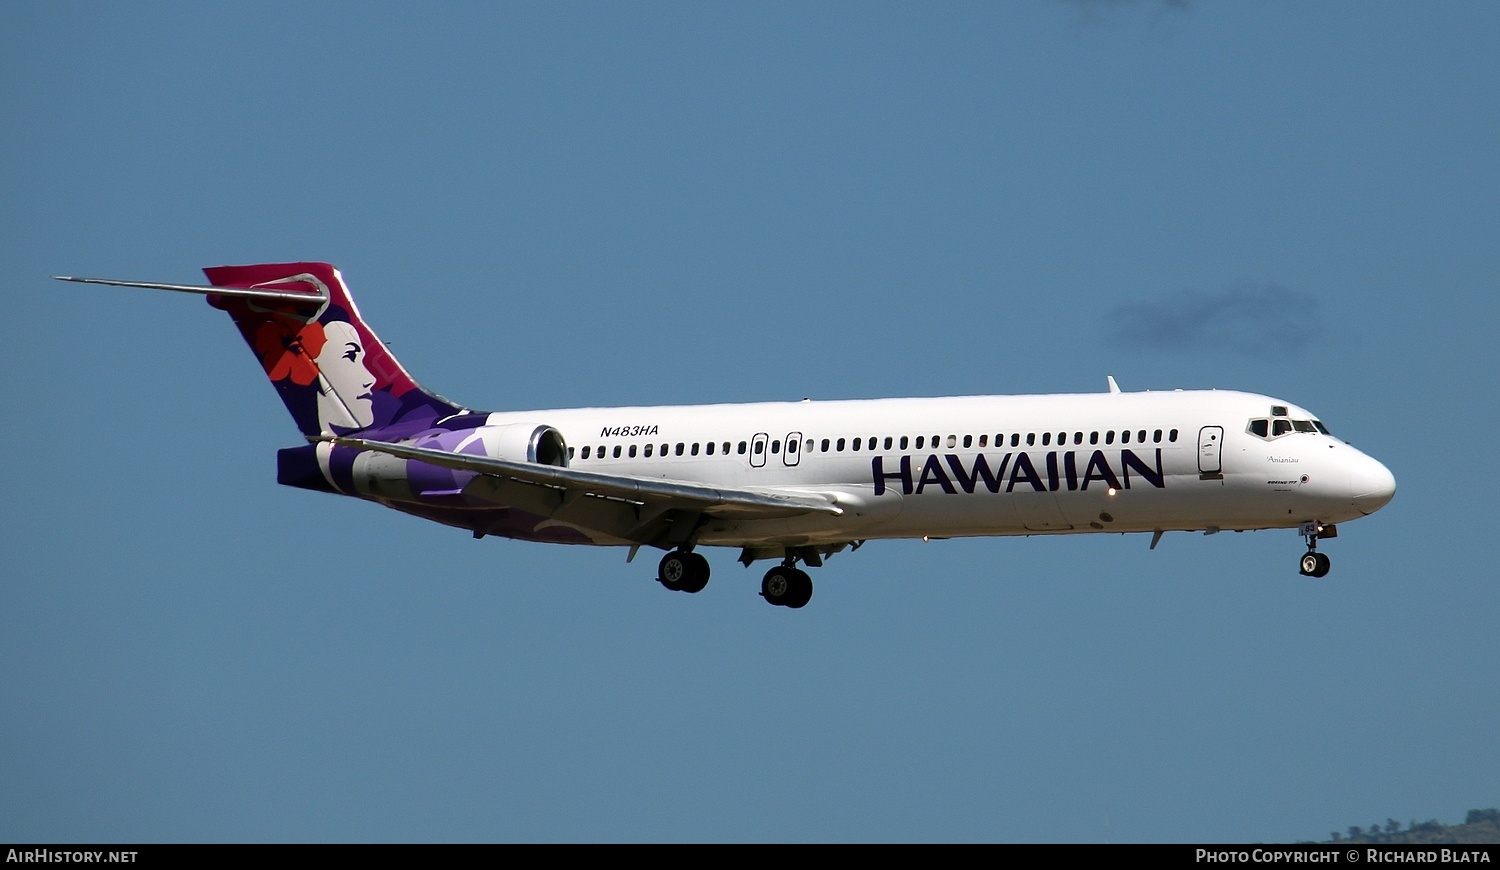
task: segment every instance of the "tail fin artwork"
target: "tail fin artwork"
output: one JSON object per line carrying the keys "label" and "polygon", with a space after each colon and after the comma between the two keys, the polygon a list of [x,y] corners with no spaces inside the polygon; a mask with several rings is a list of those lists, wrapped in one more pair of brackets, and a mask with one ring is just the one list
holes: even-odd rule
{"label": "tail fin artwork", "polygon": [[396,437],[430,427],[435,420],[463,412],[461,407],[420,387],[361,318],[337,268],[321,262],[210,267],[204,270],[211,287],[68,278],[64,280],[173,290],[206,295],[211,306],[229,313],[304,435],[340,434],[381,429],[383,437]]}
{"label": "tail fin artwork", "polygon": [[214,287],[309,293],[308,303],[282,296],[268,299],[249,296],[214,294],[208,297],[209,304],[228,312],[257,357],[304,435],[335,434],[396,426],[413,431],[428,427],[435,419],[461,412],[462,408],[420,387],[362,319],[337,269],[325,263],[288,263],[205,268],[204,272]]}

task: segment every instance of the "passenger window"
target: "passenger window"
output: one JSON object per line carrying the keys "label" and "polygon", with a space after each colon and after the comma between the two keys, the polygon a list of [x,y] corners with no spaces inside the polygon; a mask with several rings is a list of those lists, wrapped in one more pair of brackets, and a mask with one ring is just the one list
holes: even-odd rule
{"label": "passenger window", "polygon": [[1162,440],[1163,434],[1162,430],[1154,430],[1153,437],[1153,443],[1160,443]]}
{"label": "passenger window", "polygon": [[947,438],[947,446],[950,450],[957,446],[957,439],[955,435],[951,434]]}
{"label": "passenger window", "polygon": [[1123,444],[1130,443],[1130,434],[1131,434],[1129,430],[1124,430],[1121,435],[1121,443]]}
{"label": "passenger window", "polygon": [[1052,433],[1048,432],[1042,434],[1042,446],[1050,446],[1051,434]]}
{"label": "passenger window", "polygon": [[571,461],[574,457],[574,448],[569,446],[568,451],[568,457]]}
{"label": "passenger window", "polygon": [[868,439],[867,448],[870,450],[875,450],[877,446],[877,438],[872,436]]}
{"label": "passenger window", "polygon": [[613,449],[613,458],[620,458],[622,454],[622,449],[620,445],[616,445]]}
{"label": "passenger window", "polygon": [[628,453],[629,458],[636,458],[637,454],[637,446],[633,444],[629,446]]}
{"label": "passenger window", "polygon": [[762,441],[756,441],[753,446],[753,453],[758,456],[765,450],[765,443]]}
{"label": "passenger window", "polygon": [[1074,437],[1074,445],[1081,445],[1083,442],[1083,432],[1075,432]]}
{"label": "passenger window", "polygon": [[711,456],[714,455],[716,446],[715,442],[707,442],[706,447],[706,454]]}
{"label": "passenger window", "polygon": [[971,435],[966,434],[963,439],[963,448],[971,448],[973,439]]}
{"label": "passenger window", "polygon": [[814,449],[814,443],[813,439],[808,438],[810,439],[806,439],[805,444],[804,452],[811,453]]}
{"label": "passenger window", "polygon": [[841,452],[845,449],[846,439],[842,438],[838,438],[836,442],[836,451]]}
{"label": "passenger window", "polygon": [[1026,442],[1028,446],[1034,446],[1036,442],[1036,438],[1035,433],[1026,433]]}
{"label": "passenger window", "polygon": [[982,434],[979,438],[978,447],[983,448],[987,446],[988,438],[988,434]]}
{"label": "passenger window", "polygon": [[590,446],[586,446],[582,448],[581,457],[582,459],[586,459],[590,458]]}
{"label": "passenger window", "polygon": [[648,458],[652,457],[654,445],[647,443],[644,448],[644,456]]}
{"label": "passenger window", "polygon": [[1015,447],[1019,446],[1020,440],[1020,433],[1013,433],[1011,436],[1011,446]]}
{"label": "passenger window", "polygon": [[830,440],[826,438],[821,440],[820,446],[821,452],[825,453],[829,451],[830,447]]}
{"label": "passenger window", "polygon": [[747,446],[746,442],[742,441],[738,443],[737,449],[737,453],[741,455],[745,454],[747,450]]}
{"label": "passenger window", "polygon": [[1107,430],[1105,433],[1105,444],[1110,445],[1114,443],[1115,438],[1115,434],[1114,430]]}
{"label": "passenger window", "polygon": [[855,451],[859,451],[861,448],[862,439],[858,438],[854,438],[852,441],[852,449]]}
{"label": "passenger window", "polygon": [[924,436],[917,436],[915,440],[915,449],[919,450],[923,448],[924,442]]}
{"label": "passenger window", "polygon": [[685,448],[685,444],[682,442],[678,442],[675,446],[675,455],[680,456],[684,455]]}
{"label": "passenger window", "polygon": [[1178,438],[1178,429],[1172,429],[1169,433],[1169,441],[1175,443]]}
{"label": "passenger window", "polygon": [[908,449],[909,440],[908,442],[908,436],[901,436],[899,442],[899,446],[902,451]]}
{"label": "passenger window", "polygon": [[883,444],[883,449],[888,450],[892,449],[893,445],[893,438],[890,436],[885,436]]}
{"label": "passenger window", "polygon": [[1099,442],[1099,435],[1098,431],[1092,431],[1090,434],[1089,444],[1093,445],[1097,445]]}
{"label": "passenger window", "polygon": [[698,442],[692,443],[690,452],[692,456],[696,456],[699,454],[699,450],[700,446]]}
{"label": "passenger window", "polygon": [[1147,435],[1146,430],[1139,430],[1137,434],[1137,443],[1145,443]]}
{"label": "passenger window", "polygon": [[780,454],[781,443],[779,439],[777,439],[772,441],[771,450],[771,454]]}

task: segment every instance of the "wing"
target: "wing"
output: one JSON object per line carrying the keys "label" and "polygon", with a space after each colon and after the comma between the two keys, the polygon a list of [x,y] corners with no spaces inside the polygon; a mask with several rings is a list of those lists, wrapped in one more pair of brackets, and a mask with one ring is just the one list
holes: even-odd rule
{"label": "wing", "polygon": [[811,514],[838,516],[844,513],[832,495],[761,488],[726,488],[691,482],[599,473],[557,466],[454,453],[447,451],[351,437],[324,437],[333,444],[481,474],[502,488],[511,483],[524,486],[510,489],[519,507],[562,520],[571,508],[585,498],[600,499],[636,506],[627,522],[600,531],[638,543],[665,546],[681,543],[701,516],[738,520],[786,518]]}

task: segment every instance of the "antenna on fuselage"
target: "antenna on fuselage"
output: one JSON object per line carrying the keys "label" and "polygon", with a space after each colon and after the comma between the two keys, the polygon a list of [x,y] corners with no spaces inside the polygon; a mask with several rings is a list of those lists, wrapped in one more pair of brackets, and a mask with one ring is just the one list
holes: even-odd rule
{"label": "antenna on fuselage", "polygon": [[1110,393],[1117,394],[1121,392],[1119,387],[1112,375],[1108,376],[1107,375],[1108,389]]}

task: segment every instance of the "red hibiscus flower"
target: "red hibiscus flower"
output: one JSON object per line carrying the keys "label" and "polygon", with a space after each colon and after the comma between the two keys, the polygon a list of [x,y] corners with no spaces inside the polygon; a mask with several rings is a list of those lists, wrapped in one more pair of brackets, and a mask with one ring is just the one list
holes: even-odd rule
{"label": "red hibiscus flower", "polygon": [[290,378],[296,385],[305,386],[312,384],[319,374],[315,360],[327,341],[322,323],[314,322],[303,324],[298,321],[279,319],[261,324],[256,332],[254,346],[270,379],[274,382]]}

